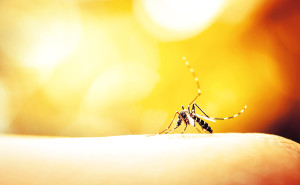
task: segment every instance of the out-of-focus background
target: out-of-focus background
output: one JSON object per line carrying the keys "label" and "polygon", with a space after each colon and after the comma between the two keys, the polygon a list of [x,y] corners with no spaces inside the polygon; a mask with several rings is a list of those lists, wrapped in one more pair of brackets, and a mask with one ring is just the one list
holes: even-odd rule
{"label": "out-of-focus background", "polygon": [[[234,115],[247,105],[248,109],[237,118],[209,124],[215,132],[262,132],[280,135],[300,142],[299,90],[300,54],[300,2],[296,0],[217,0],[205,1],[183,0],[17,0],[1,0],[0,5],[0,133],[39,135],[70,136],[103,136],[133,134],[151,134],[163,130],[170,122],[175,112],[181,110],[181,105],[187,105],[197,94],[196,84],[191,74],[182,61],[182,56],[186,57],[198,75],[202,93],[197,102],[211,117],[224,117]],[[195,132],[194,128],[188,128],[187,132]],[[179,133],[184,128],[178,128]]]}

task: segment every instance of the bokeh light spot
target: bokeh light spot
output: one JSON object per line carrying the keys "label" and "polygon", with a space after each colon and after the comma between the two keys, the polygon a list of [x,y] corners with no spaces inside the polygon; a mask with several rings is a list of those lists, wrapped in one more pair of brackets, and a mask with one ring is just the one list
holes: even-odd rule
{"label": "bokeh light spot", "polygon": [[13,0],[1,2],[0,7],[0,49],[7,55],[14,59],[22,65],[39,69],[41,72],[50,71],[60,62],[73,51],[80,37],[80,25],[78,12],[76,6],[66,1],[60,1],[56,0],[52,1],[30,1],[32,0],[24,1]]}
{"label": "bokeh light spot", "polygon": [[136,14],[141,21],[142,24],[146,26],[149,31],[153,33],[160,38],[164,40],[180,40],[192,37],[200,33],[204,29],[210,25],[213,20],[221,11],[224,5],[224,0],[199,1],[191,0],[136,0],[134,5]]}

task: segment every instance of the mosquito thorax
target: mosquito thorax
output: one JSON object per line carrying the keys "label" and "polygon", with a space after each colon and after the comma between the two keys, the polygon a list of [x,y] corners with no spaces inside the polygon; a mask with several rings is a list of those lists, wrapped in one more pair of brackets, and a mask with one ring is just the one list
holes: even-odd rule
{"label": "mosquito thorax", "polygon": [[180,116],[185,119],[187,116],[187,115],[189,112],[189,111],[185,109],[181,111],[180,111],[179,115],[180,114],[179,118]]}

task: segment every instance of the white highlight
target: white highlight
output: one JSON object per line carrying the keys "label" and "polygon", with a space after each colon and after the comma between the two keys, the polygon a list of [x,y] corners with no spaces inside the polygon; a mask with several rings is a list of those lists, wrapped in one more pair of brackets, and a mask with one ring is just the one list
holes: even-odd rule
{"label": "white highlight", "polygon": [[177,40],[183,40],[194,36],[199,34],[203,30],[212,24],[218,15],[221,13],[227,2],[228,1],[222,0],[199,1],[195,0],[134,0],[133,2],[135,14],[136,14],[143,25],[153,34],[159,38],[166,41]]}
{"label": "white highlight", "polygon": [[193,73],[194,71],[191,67],[190,71]]}
{"label": "white highlight", "polygon": [[198,88],[198,93],[201,94],[201,90],[199,89]]}
{"label": "white highlight", "polygon": [[198,78],[196,76],[195,81],[198,81]]}
{"label": "white highlight", "polygon": [[187,115],[189,122],[189,123],[191,126],[195,126],[195,122],[194,119],[191,118],[190,115],[187,114]]}
{"label": "white highlight", "polygon": [[186,57],[184,56],[181,58],[184,60],[186,60]]}
{"label": "white highlight", "polygon": [[189,63],[188,60],[187,62],[186,60],[185,63],[188,67]]}

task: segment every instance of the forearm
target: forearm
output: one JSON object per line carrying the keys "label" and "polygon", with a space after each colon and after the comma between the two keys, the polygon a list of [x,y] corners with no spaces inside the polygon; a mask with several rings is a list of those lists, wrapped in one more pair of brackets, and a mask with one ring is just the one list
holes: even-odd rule
{"label": "forearm", "polygon": [[0,184],[10,185],[21,184],[29,185],[34,184],[78,185],[89,184],[177,184],[223,184],[295,184],[300,183],[300,148],[299,144],[277,136],[257,134],[187,134],[181,135],[168,135],[145,136],[145,135],[90,138],[44,138],[16,137],[4,136],[0,137]]}

